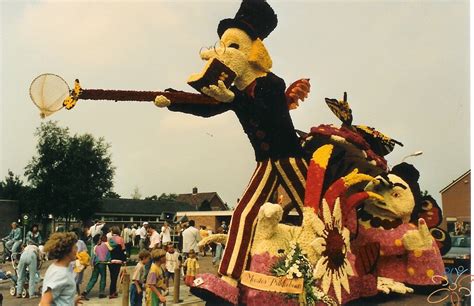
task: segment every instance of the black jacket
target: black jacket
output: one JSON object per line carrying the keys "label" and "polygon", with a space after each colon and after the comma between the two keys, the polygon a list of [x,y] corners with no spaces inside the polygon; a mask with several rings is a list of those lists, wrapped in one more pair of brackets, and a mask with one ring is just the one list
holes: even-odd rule
{"label": "black jacket", "polygon": [[230,89],[235,93],[235,97],[233,101],[229,103],[222,103],[211,105],[185,104],[172,103],[168,108],[169,110],[192,114],[197,116],[208,117],[214,116],[225,112],[231,110],[236,114],[244,130],[247,135],[254,150],[257,161],[262,161],[266,159],[276,159],[288,157],[303,157],[303,152],[297,136],[290,116],[285,94],[285,84],[283,80],[272,73],[268,73],[265,77],[257,78],[253,93],[253,97],[245,91],[240,91],[234,86]]}

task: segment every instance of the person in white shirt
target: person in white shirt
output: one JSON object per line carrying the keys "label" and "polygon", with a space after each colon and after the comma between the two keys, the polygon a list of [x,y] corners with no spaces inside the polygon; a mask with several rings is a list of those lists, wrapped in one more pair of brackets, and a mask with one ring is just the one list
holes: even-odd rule
{"label": "person in white shirt", "polygon": [[132,241],[132,245],[134,248],[137,244],[136,242],[137,228],[136,224],[135,223],[132,227],[131,231]]}
{"label": "person in white shirt", "polygon": [[122,231],[121,236],[123,237],[126,251],[126,256],[129,257],[130,257],[131,253],[132,243],[132,229],[131,229],[129,224],[126,224]]}
{"label": "person in white shirt", "polygon": [[95,224],[90,227],[90,234],[91,238],[95,237],[98,233],[100,236],[103,226],[104,228],[105,223],[99,220],[95,220]]}
{"label": "person in white shirt", "polygon": [[141,237],[140,238],[139,244],[140,250],[146,249],[146,243],[145,243],[147,236],[147,228],[149,227],[149,223],[147,222],[143,222],[142,227],[141,227],[137,230],[137,234]]}
{"label": "person in white shirt", "polygon": [[171,228],[170,228],[168,223],[165,220],[164,224],[161,229],[161,234],[162,244],[165,245],[166,245],[171,242]]}
{"label": "person in white shirt", "polygon": [[170,277],[174,282],[174,274],[176,269],[179,269],[180,265],[179,257],[180,257],[178,252],[174,249],[174,245],[170,244],[167,251],[166,256],[166,263],[165,265],[166,269],[165,274],[166,286],[168,287]]}
{"label": "person in white shirt", "polygon": [[90,243],[91,249],[90,254],[91,258],[93,254],[93,246],[94,248],[93,238],[97,235],[101,235],[102,233],[102,228],[104,227],[105,223],[97,219],[94,221],[94,225],[93,225],[89,228],[90,238]]}
{"label": "person in white shirt", "polygon": [[187,229],[183,231],[183,252],[186,257],[187,255],[192,248],[197,254],[199,251],[198,243],[201,239],[198,228],[194,228],[195,224],[194,220],[190,220],[189,225]]}
{"label": "person in white shirt", "polygon": [[149,249],[152,250],[155,246],[160,247],[161,245],[161,238],[159,233],[151,226],[148,229],[148,233],[150,237],[150,242]]}

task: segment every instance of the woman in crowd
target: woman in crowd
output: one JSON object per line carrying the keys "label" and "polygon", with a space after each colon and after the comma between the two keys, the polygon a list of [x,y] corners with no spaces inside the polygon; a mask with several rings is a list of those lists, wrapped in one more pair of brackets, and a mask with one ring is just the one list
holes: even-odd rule
{"label": "woman in crowd", "polygon": [[109,265],[110,276],[111,280],[110,285],[110,292],[109,299],[118,298],[117,289],[117,281],[120,271],[121,266],[126,260],[124,239],[120,235],[120,228],[117,226],[112,226],[111,231],[112,235],[108,241],[109,248],[111,261]]}
{"label": "woman in crowd", "polygon": [[65,232],[67,233],[54,233],[46,243],[44,247],[45,252],[48,252],[51,259],[55,259],[55,262],[50,265],[46,272],[43,282],[42,297],[39,305],[42,306],[63,305],[70,306],[79,304],[80,297],[76,296],[76,284],[72,273],[69,268],[71,262],[76,259],[77,248],[76,243],[78,239],[75,233]]}

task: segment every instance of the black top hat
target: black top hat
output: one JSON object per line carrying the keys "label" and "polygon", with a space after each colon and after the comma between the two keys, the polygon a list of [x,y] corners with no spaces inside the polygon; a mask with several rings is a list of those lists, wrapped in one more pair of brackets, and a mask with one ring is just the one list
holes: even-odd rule
{"label": "black top hat", "polygon": [[243,0],[239,9],[235,17],[221,20],[218,26],[217,32],[220,38],[226,30],[230,28],[237,28],[244,31],[254,40],[258,38],[263,39],[267,37],[275,28],[278,22],[277,17],[270,5],[264,0]]}

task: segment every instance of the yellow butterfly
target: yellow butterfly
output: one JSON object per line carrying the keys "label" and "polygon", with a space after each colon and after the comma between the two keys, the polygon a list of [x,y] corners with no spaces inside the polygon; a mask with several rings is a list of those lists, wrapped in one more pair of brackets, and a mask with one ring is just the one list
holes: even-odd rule
{"label": "yellow butterfly", "polygon": [[349,128],[358,132],[368,143],[373,151],[380,156],[384,156],[393,151],[395,144],[402,146],[404,145],[397,140],[393,139],[371,127],[363,125],[352,125],[353,118],[351,109],[347,100],[347,94],[348,93],[344,92],[343,100],[325,98],[326,103],[331,110],[342,122],[342,126]]}

